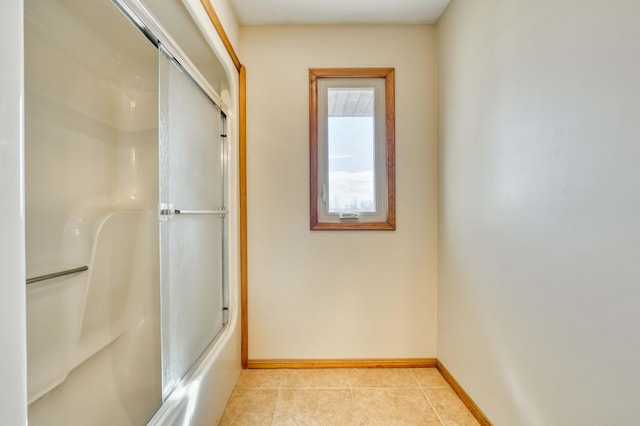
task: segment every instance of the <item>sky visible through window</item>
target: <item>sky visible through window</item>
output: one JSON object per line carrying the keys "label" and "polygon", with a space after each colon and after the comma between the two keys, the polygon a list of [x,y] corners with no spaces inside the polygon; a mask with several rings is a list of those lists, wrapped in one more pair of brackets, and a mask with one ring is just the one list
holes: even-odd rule
{"label": "sky visible through window", "polygon": [[374,164],[375,165],[374,117],[350,116],[328,117],[328,165],[329,179],[327,191],[327,200],[329,204],[329,212],[333,213],[348,212],[376,212]]}

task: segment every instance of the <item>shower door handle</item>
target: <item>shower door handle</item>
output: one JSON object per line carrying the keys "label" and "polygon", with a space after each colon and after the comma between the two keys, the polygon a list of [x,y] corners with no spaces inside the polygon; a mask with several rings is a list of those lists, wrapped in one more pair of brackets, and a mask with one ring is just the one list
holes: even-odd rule
{"label": "shower door handle", "polygon": [[225,207],[215,210],[195,210],[175,209],[172,204],[161,204],[159,211],[160,220],[166,220],[176,215],[216,215],[222,218],[224,218],[228,212]]}
{"label": "shower door handle", "polygon": [[174,213],[177,215],[218,215],[223,216],[227,214],[227,210],[226,209],[214,210],[186,210],[176,209]]}

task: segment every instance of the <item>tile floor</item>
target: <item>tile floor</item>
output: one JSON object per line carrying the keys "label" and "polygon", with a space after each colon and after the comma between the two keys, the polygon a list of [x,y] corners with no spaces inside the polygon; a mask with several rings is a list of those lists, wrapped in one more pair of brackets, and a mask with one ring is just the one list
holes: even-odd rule
{"label": "tile floor", "polygon": [[427,426],[454,425],[478,425],[478,423],[435,368],[418,369],[314,369],[244,370],[232,394],[221,421],[221,425],[245,425],[249,426],[270,425],[334,425],[338,426],[357,425],[423,425]]}

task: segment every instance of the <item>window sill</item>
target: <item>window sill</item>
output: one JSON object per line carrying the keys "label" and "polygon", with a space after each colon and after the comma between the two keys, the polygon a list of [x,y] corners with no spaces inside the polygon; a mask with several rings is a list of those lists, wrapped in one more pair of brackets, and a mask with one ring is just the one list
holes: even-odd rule
{"label": "window sill", "polygon": [[347,222],[349,223],[341,222],[321,222],[311,223],[311,230],[364,230],[393,231],[396,229],[395,225],[395,221],[388,221],[384,222]]}

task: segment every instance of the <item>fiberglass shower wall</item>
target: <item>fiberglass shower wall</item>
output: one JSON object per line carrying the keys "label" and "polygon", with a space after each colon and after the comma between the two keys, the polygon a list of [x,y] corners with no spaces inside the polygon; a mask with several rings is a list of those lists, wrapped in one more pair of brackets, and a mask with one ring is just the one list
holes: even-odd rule
{"label": "fiberglass shower wall", "polygon": [[29,419],[30,425],[118,424],[142,425],[161,404],[160,324],[157,213],[158,147],[158,100],[157,51],[110,2],[97,2],[28,0],[25,4],[25,110],[26,242],[27,278],[88,265],[88,271],[30,284],[27,288],[28,373]]}
{"label": "fiberglass shower wall", "polygon": [[[27,284],[27,311],[29,424],[34,425],[142,425],[151,417],[178,382],[202,354],[223,326],[225,229],[224,204],[224,115],[174,60],[155,47],[111,1],[31,0],[25,1],[25,181],[27,278],[87,266],[89,270]],[[175,210],[159,217],[160,202],[184,209],[216,213],[178,216]],[[179,84],[168,90],[167,81],[159,81],[159,62],[165,61]],[[163,111],[171,104],[173,116],[159,114],[159,92],[163,92]],[[170,128],[176,135],[190,137],[185,143],[166,137]],[[158,142],[163,139],[162,152],[176,151],[169,158],[161,155]],[[158,199],[161,187],[172,199]],[[201,128],[192,120],[199,113]],[[160,247],[160,228],[163,236],[163,251]]]}

